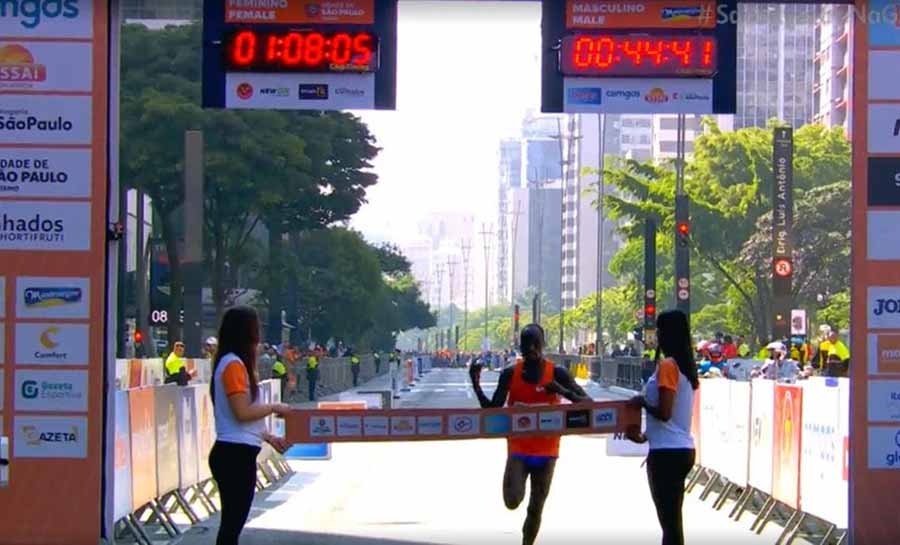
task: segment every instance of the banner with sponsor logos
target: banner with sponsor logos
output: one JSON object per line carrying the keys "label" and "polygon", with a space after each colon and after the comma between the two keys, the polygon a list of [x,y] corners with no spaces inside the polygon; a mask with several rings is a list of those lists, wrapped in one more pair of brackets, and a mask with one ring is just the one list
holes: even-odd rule
{"label": "banner with sponsor logos", "polygon": [[454,440],[516,436],[590,434],[624,432],[629,426],[641,424],[640,410],[627,408],[624,401],[603,402],[522,408],[485,409],[348,410],[296,410],[286,418],[286,436],[289,441],[299,443],[338,442]]}
{"label": "banner with sponsor logos", "polygon": [[850,387],[846,379],[812,378],[803,384],[800,491],[800,506],[803,511],[835,524],[840,528],[848,527],[848,480],[845,471],[848,455],[846,449],[849,412],[846,405],[842,405],[842,391]]}
{"label": "banner with sponsor logos", "polygon": [[133,511],[132,491],[131,450],[130,416],[129,405],[129,395],[127,391],[116,391],[115,396],[115,411],[113,495],[113,519],[118,521]]}
{"label": "banner with sponsor logos", "polygon": [[[110,30],[108,4],[105,0],[27,1],[0,1],[0,261],[1,351],[0,383],[7,390],[0,403],[12,455],[9,487],[0,489],[0,534],[2,541],[27,545],[94,545],[100,536],[105,502],[102,493],[104,444],[109,458],[115,455],[112,432],[104,442],[105,407],[112,411],[116,400],[104,401],[104,385],[113,363],[107,360],[104,325],[107,314],[107,219],[109,184],[109,86]],[[109,478],[113,478],[113,464],[108,464]]]}
{"label": "banner with sponsor logos", "polygon": [[747,484],[749,476],[750,428],[751,398],[751,383],[728,380],[729,390],[728,423],[724,425],[728,430],[727,454],[724,460],[723,476],[733,483],[742,486]]}
{"label": "banner with sponsor logos", "polygon": [[850,517],[848,522],[851,543],[897,543],[897,522],[894,512],[900,498],[900,411],[896,405],[900,395],[900,238],[900,219],[900,169],[900,87],[896,83],[896,75],[900,69],[900,34],[897,27],[897,6],[894,0],[857,0],[854,4],[850,47],[853,53],[850,131],[853,143],[852,180],[852,224],[851,347],[853,359],[850,369],[850,460]]}
{"label": "banner with sponsor logos", "polygon": [[196,420],[198,424],[198,449],[200,460],[198,469],[200,480],[208,480],[211,476],[208,461],[209,454],[215,442],[216,436],[212,402],[208,386],[199,386],[195,391],[195,403],[198,415]]}
{"label": "banner with sponsor logos", "polygon": [[566,77],[564,83],[564,110],[569,113],[586,113],[709,114],[713,113],[713,82],[707,79],[641,78],[598,78]]}
{"label": "banner with sponsor logos", "polygon": [[726,426],[731,424],[727,420],[728,396],[728,381],[717,379],[701,381],[702,396],[700,400],[699,435],[703,447],[698,458],[700,465],[721,473],[723,460],[728,454],[724,450],[727,441],[720,440],[719,433],[720,421],[725,421]]}
{"label": "banner with sponsor logos", "polygon": [[762,379],[754,379],[751,384],[751,405],[749,477],[748,481],[751,486],[766,494],[772,494],[774,427],[774,397],[775,385],[773,381]]}
{"label": "banner with sponsor logos", "polygon": [[154,389],[149,387],[128,390],[129,402],[129,418],[131,434],[132,500],[132,512],[145,505],[155,497],[157,492],[157,461],[155,404]]}
{"label": "banner with sponsor logos", "polygon": [[796,509],[799,505],[802,416],[803,391],[802,386],[776,383],[774,393],[773,468],[772,474],[773,488],[772,494],[774,498]]}
{"label": "banner with sponsor logos", "polygon": [[712,29],[716,27],[717,9],[716,0],[567,0],[566,11],[566,28],[573,29]]}
{"label": "banner with sponsor logos", "polygon": [[178,393],[177,430],[179,458],[179,488],[184,489],[196,484],[199,480],[198,430],[197,423],[196,398],[195,392],[199,388],[208,388],[207,384],[198,386],[180,387]]}
{"label": "banner with sponsor logos", "polygon": [[179,485],[179,459],[177,414],[179,401],[180,387],[175,385],[160,386],[153,389],[155,397],[156,443],[157,456],[157,487],[156,496],[160,497],[176,489]]}

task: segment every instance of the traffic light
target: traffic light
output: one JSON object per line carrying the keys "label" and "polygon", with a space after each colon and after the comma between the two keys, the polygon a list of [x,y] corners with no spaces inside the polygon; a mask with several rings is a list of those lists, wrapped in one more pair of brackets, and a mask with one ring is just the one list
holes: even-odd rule
{"label": "traffic light", "polygon": [[644,311],[646,320],[655,320],[656,312],[656,308],[654,304],[646,304]]}
{"label": "traffic light", "polygon": [[143,333],[139,330],[135,330],[133,337],[134,350],[137,357],[143,357]]}
{"label": "traffic light", "polygon": [[688,221],[682,221],[678,222],[676,227],[679,245],[686,247],[689,243],[690,225]]}
{"label": "traffic light", "polygon": [[517,303],[514,307],[514,328],[517,332],[518,331],[520,326],[520,307]]}

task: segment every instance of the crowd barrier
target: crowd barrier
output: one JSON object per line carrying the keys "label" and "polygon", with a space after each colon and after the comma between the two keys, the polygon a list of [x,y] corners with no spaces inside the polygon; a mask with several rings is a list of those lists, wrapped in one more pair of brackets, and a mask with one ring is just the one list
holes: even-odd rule
{"label": "crowd barrier", "polygon": [[737,520],[755,503],[762,503],[751,529],[758,533],[778,515],[786,519],[783,532],[777,543],[788,545],[800,534],[819,543],[843,542],[848,524],[849,380],[844,378],[815,377],[796,384],[784,384],[762,379],[743,381],[716,379],[703,380],[695,398],[693,430],[698,452],[698,466],[688,485],[689,492],[705,477],[706,482],[700,498],[704,500],[714,492],[719,494],[712,506],[720,510],[730,498],[735,500],[730,516]]}
{"label": "crowd barrier", "polygon": [[[160,358],[148,358],[144,359],[116,359],[116,389],[120,390],[163,385],[165,377],[164,360]],[[192,381],[206,383],[210,381],[212,369],[210,359],[185,358],[185,367],[194,377]]]}
{"label": "crowd barrier", "polygon": [[[215,502],[216,490],[207,462],[209,453],[215,441],[213,408],[208,384],[183,386],[171,385],[150,385],[118,390],[115,394],[115,426],[113,503],[115,520],[120,530],[127,530],[137,542],[149,545],[153,541],[147,531],[152,523],[172,538],[182,532],[172,516],[180,511],[192,525],[202,519],[193,505],[201,505],[208,516],[219,510]],[[258,458],[258,488],[269,486],[290,472],[285,460],[266,444]],[[269,380],[260,383],[261,400],[266,403],[281,401],[280,383]],[[270,417],[266,422],[269,433],[284,435],[283,422]],[[148,360],[125,360],[131,362]]]}

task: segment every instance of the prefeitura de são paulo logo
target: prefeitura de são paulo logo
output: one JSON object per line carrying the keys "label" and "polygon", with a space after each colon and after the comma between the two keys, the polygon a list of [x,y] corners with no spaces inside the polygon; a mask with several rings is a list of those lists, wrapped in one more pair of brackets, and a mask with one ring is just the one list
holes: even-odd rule
{"label": "prefeitura de s\u00e3o paulo logo", "polygon": [[47,70],[45,65],[38,63],[31,51],[23,45],[13,43],[0,46],[0,88],[31,88],[36,84],[45,81],[47,76]]}

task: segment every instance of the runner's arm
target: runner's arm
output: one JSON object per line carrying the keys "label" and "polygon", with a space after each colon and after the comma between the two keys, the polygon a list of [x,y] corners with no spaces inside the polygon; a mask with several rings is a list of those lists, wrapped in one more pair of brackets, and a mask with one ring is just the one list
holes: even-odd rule
{"label": "runner's arm", "polygon": [[555,366],[554,371],[554,382],[550,385],[557,393],[574,403],[588,402],[593,400],[574,379],[569,371],[565,367]]}
{"label": "runner's arm", "polygon": [[496,388],[491,399],[488,398],[481,388],[480,382],[481,364],[473,363],[470,367],[470,377],[472,381],[473,389],[477,397],[482,408],[499,408],[504,406],[508,393],[512,375],[512,368],[507,368],[502,371]]}

